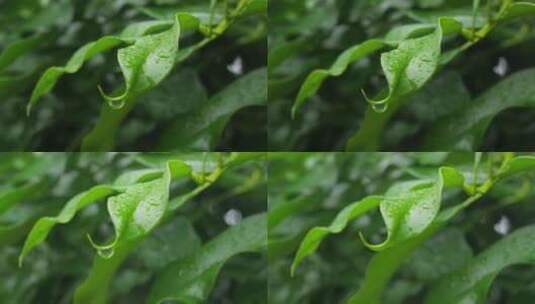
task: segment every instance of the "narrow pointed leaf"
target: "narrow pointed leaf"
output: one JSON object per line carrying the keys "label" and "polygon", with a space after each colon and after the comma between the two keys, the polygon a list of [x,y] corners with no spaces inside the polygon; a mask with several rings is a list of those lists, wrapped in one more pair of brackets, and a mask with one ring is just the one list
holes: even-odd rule
{"label": "narrow pointed leaf", "polygon": [[267,89],[266,87],[267,75],[265,67],[250,72],[232,83],[222,91],[214,96],[206,103],[202,105],[194,111],[177,117],[174,122],[161,136],[159,140],[158,150],[166,151],[173,150],[210,150],[217,144],[216,140],[220,137],[222,131],[234,113],[245,107],[263,105],[267,103]]}
{"label": "narrow pointed leaf", "polygon": [[436,122],[426,135],[424,143],[424,148],[428,150],[442,150],[446,149],[455,150],[477,150],[484,138],[486,131],[494,118],[501,112],[507,109],[518,107],[535,107],[535,88],[533,84],[535,81],[535,69],[529,69],[515,73],[497,84],[467,106]]}
{"label": "narrow pointed leaf", "polygon": [[516,18],[524,17],[529,16],[534,16],[535,14],[535,3],[529,2],[516,2],[512,4],[511,4],[502,18],[504,20],[508,20]]}
{"label": "narrow pointed leaf", "polygon": [[378,207],[383,200],[383,197],[379,196],[370,196],[347,206],[339,212],[334,220],[328,227],[315,227],[308,231],[306,235],[302,241],[293,261],[291,268],[291,275],[293,276],[297,267],[302,261],[306,257],[314,253],[317,249],[323,239],[329,234],[336,234],[341,232],[346,228],[350,221],[359,217],[374,208]]}
{"label": "narrow pointed leaf", "polygon": [[220,269],[227,260],[238,254],[248,252],[258,252],[266,246],[267,230],[267,220],[265,214],[258,214],[244,219],[237,225],[229,228],[218,236],[207,243],[195,254],[170,265],[157,277],[151,289],[147,304],[158,304],[165,300],[176,300],[188,303],[203,303],[214,284]]}
{"label": "narrow pointed leaf", "polygon": [[38,195],[39,195],[45,185],[43,182],[32,182],[25,185],[19,187],[4,189],[0,192],[0,215],[10,209],[10,208],[26,199],[29,199]]}
{"label": "narrow pointed leaf", "polygon": [[28,235],[25,241],[23,248],[19,257],[19,263],[21,266],[25,256],[35,247],[44,241],[52,228],[57,224],[65,224],[72,220],[78,210],[82,209],[95,202],[106,197],[118,192],[118,190],[113,187],[106,185],[100,185],[94,187],[87,191],[79,194],[68,201],[66,205],[56,217],[43,217],[37,221]]}
{"label": "narrow pointed leaf", "polygon": [[480,254],[476,257],[463,268],[441,279],[430,291],[424,303],[431,304],[472,303],[485,303],[488,290],[492,282],[499,272],[508,267],[513,265],[530,263],[531,264],[535,263],[535,227],[534,225],[521,228],[500,240]]}
{"label": "narrow pointed leaf", "polygon": [[309,74],[300,89],[298,95],[292,108],[292,115],[294,118],[300,107],[304,104],[307,99],[316,94],[319,89],[326,78],[340,76],[346,71],[350,64],[363,58],[385,47],[387,45],[382,40],[372,39],[349,48],[340,55],[329,69],[322,69],[316,70]]}
{"label": "narrow pointed leaf", "polygon": [[51,67],[43,74],[37,83],[32,93],[30,101],[27,106],[27,114],[29,115],[32,109],[38,102],[41,97],[49,93],[55,86],[59,78],[65,74],[73,74],[79,71],[85,62],[98,54],[109,50],[128,42],[118,37],[110,36],[105,36],[96,41],[89,43],[78,49],[74,55],[70,59],[65,66],[59,67]]}
{"label": "narrow pointed leaf", "polygon": [[41,43],[48,37],[48,35],[38,34],[28,38],[22,39],[14,42],[7,46],[0,54],[0,71],[4,70],[7,67],[12,63],[18,58],[33,50],[35,48]]}

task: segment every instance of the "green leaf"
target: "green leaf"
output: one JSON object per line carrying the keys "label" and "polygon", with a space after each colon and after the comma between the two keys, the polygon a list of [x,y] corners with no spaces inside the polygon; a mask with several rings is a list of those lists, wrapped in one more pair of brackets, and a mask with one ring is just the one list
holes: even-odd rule
{"label": "green leaf", "polygon": [[349,304],[378,304],[382,303],[381,298],[383,292],[391,278],[407,258],[426,240],[435,232],[438,227],[435,224],[416,237],[388,248],[374,255],[368,264],[364,279],[357,292],[351,295],[346,302]]}
{"label": "green leaf", "polygon": [[509,6],[505,13],[501,18],[501,19],[505,20],[509,20],[511,19],[535,15],[535,3],[527,2],[515,2]]}
{"label": "green leaf", "polygon": [[126,102],[131,101],[134,97],[143,93],[149,90],[160,83],[170,72],[174,66],[181,30],[179,17],[176,16],[174,24],[172,28],[161,33],[146,36],[136,39],[135,43],[129,47],[123,48],[118,51],[118,61],[126,83],[125,92],[118,96],[113,97],[105,95],[101,90],[103,96],[112,108],[122,108]]}
{"label": "green leaf", "polygon": [[428,282],[435,280],[465,265],[473,256],[472,250],[465,238],[464,233],[461,229],[453,227],[444,229],[428,240],[416,249],[413,255],[407,261],[407,268],[410,272],[416,279]]}
{"label": "green leaf", "polygon": [[380,100],[375,100],[369,99],[363,91],[364,96],[367,100],[377,112],[385,112],[392,100],[412,92],[420,88],[432,77],[439,65],[441,56],[441,46],[444,35],[461,32],[462,26],[456,19],[448,18],[440,18],[434,33],[428,35],[423,37],[410,39],[402,41],[396,49],[381,55],[381,64],[387,80],[389,89],[386,97]]}
{"label": "green leaf", "polygon": [[217,278],[219,271],[226,261],[237,254],[248,252],[259,252],[266,246],[267,222],[265,213],[248,217],[235,226],[231,227],[221,234],[207,243],[195,254],[170,265],[157,277],[151,289],[147,302],[149,304],[158,304],[165,300],[176,300],[188,303],[201,303],[205,301]]}
{"label": "green leaf", "polygon": [[369,196],[357,202],[350,204],[339,212],[331,224],[327,227],[315,227],[308,231],[306,235],[302,241],[293,261],[291,268],[291,275],[293,276],[297,267],[302,261],[306,257],[314,253],[317,249],[324,238],[330,234],[337,234],[341,232],[346,228],[350,221],[361,216],[370,210],[377,207],[383,201],[383,197],[379,196]]}
{"label": "green leaf", "polygon": [[162,177],[152,181],[135,184],[126,188],[124,192],[116,196],[109,198],[107,205],[109,213],[115,229],[115,239],[110,244],[101,246],[92,242],[93,246],[98,250],[99,255],[105,258],[111,258],[114,254],[115,248],[123,243],[139,239],[147,235],[161,220],[166,212],[169,198],[169,190],[171,178],[171,173],[168,167],[164,172]]}
{"label": "green leaf", "polygon": [[161,136],[159,140],[158,150],[166,151],[173,150],[208,150],[214,147],[217,143],[225,126],[234,113],[239,110],[246,107],[266,104],[267,100],[267,91],[266,86],[267,76],[265,68],[260,68],[249,73],[241,77],[222,91],[214,96],[206,103],[199,106],[195,111],[178,116],[173,120],[175,121]]}
{"label": "green leaf", "polygon": [[16,41],[9,45],[4,49],[0,55],[0,71],[4,70],[7,67],[12,63],[18,58],[22,56],[31,51],[42,43],[48,36],[41,34],[37,34],[30,37]]}
{"label": "green leaf", "polygon": [[315,252],[323,238],[329,234],[340,233],[350,221],[372,209],[379,206],[388,231],[387,239],[383,243],[375,245],[367,243],[361,234],[361,239],[366,246],[374,250],[381,251],[396,244],[416,236],[424,231],[433,221],[436,217],[440,208],[443,189],[447,187],[461,187],[464,183],[464,178],[456,169],[442,166],[439,170],[437,181],[415,181],[399,183],[390,188],[384,196],[371,196],[350,205],[340,211],[329,227],[316,227],[310,230],[302,241],[294,259],[291,270],[292,275],[301,261],[307,256]]}
{"label": "green leaf", "polygon": [[506,177],[511,176],[517,174],[528,172],[532,172],[535,168],[535,156],[517,156],[507,161],[503,170],[501,177]]}
{"label": "green leaf", "polygon": [[27,114],[29,115],[32,109],[38,102],[41,97],[49,93],[54,87],[61,76],[65,74],[73,74],[79,71],[84,63],[86,61],[98,54],[106,51],[125,43],[129,43],[129,41],[124,40],[121,38],[113,36],[105,36],[93,42],[89,43],[78,49],[65,66],[59,67],[51,67],[43,74],[37,83],[32,93],[30,101],[27,106]]}
{"label": "green leaf", "polygon": [[391,278],[406,260],[427,240],[439,230],[455,215],[480,197],[476,196],[468,199],[464,202],[444,210],[439,213],[432,224],[427,227],[423,232],[413,238],[407,240],[396,244],[374,255],[368,264],[363,282],[357,291],[349,297],[347,303],[352,304],[378,304],[382,303],[381,298],[383,292]]}
{"label": "green leaf", "polygon": [[433,304],[470,303],[486,303],[486,296],[492,282],[497,275],[505,268],[516,264],[535,263],[535,226],[532,225],[521,228],[500,240],[480,254],[476,257],[463,268],[441,279],[435,285],[429,292],[424,303]]}
{"label": "green leaf", "polygon": [[350,64],[363,58],[390,45],[396,45],[406,39],[428,33],[434,30],[435,26],[426,24],[411,24],[394,28],[386,34],[384,39],[371,39],[356,45],[344,51],[336,60],[329,69],[318,69],[309,74],[300,89],[297,97],[292,108],[292,118],[296,115],[301,106],[305,103],[307,99],[316,94],[324,81],[329,77],[336,77],[342,75],[348,68]]}
{"label": "green leaf", "polygon": [[241,16],[245,16],[257,14],[267,14],[268,6],[268,1],[266,0],[250,0],[245,4],[245,8],[241,11]]}
{"label": "green leaf", "polygon": [[141,243],[142,239],[138,239],[120,243],[115,250],[114,255],[108,258],[97,255],[95,257],[89,274],[85,281],[75,290],[73,302],[75,304],[104,304],[108,303],[108,291],[110,283],[116,272],[121,265],[131,252]]}
{"label": "green leaf", "polygon": [[535,107],[535,92],[533,84],[535,80],[535,69],[528,69],[514,74],[503,80],[465,107],[440,120],[436,121],[425,137],[424,148],[427,150],[477,150],[483,140],[486,131],[495,116],[507,109],[517,107]]}
{"label": "green leaf", "polygon": [[[27,109],[28,115],[40,98],[52,90],[60,77],[65,74],[72,74],[78,72],[84,63],[96,55],[124,44],[133,46],[121,49],[118,54],[119,62],[127,83],[125,99],[131,89],[135,91],[131,93],[139,93],[156,85],[167,75],[174,65],[170,63],[172,57],[176,56],[178,48],[178,39],[181,28],[192,29],[199,27],[199,20],[191,15],[179,13],[175,17],[175,24],[164,21],[152,21],[135,23],[125,28],[119,36],[106,36],[85,45],[75,52],[64,67],[51,67],[40,78],[33,91]],[[167,28],[172,27],[162,33],[145,36],[150,33]],[[107,97],[114,106],[118,100],[116,97]]]}
{"label": "green leaf", "polygon": [[19,257],[19,265],[21,265],[25,256],[35,247],[45,240],[51,229],[57,224],[65,224],[71,221],[78,210],[82,209],[95,202],[106,197],[118,192],[118,189],[107,185],[99,185],[77,195],[70,200],[56,217],[43,217],[37,221],[28,235],[25,241],[23,248]]}
{"label": "green leaf", "polygon": [[46,184],[42,182],[29,182],[28,184],[21,186],[13,188],[9,188],[0,190],[0,215],[5,212],[18,203],[26,199],[30,199],[39,195],[44,188]]}
{"label": "green leaf", "polygon": [[[99,254],[95,256],[92,268],[87,278],[75,291],[74,304],[103,304],[107,303],[109,285],[117,270],[132,251],[138,247],[149,234],[163,219],[170,211],[168,198],[170,179],[186,176],[191,173],[191,167],[180,160],[171,160],[166,162],[163,176],[152,181],[139,183],[128,187],[125,192],[108,200],[108,209],[116,231],[116,238],[110,245],[104,246],[93,245],[99,250]],[[119,178],[117,180],[127,181],[136,176],[142,176],[141,179],[132,179],[137,181],[154,176],[154,172],[146,171],[146,175],[133,173],[131,176]],[[188,195],[184,202],[200,192],[193,189],[192,195]]]}
{"label": "green leaf", "polygon": [[309,74],[299,91],[298,95],[292,108],[292,117],[295,117],[300,107],[304,104],[307,99],[316,94],[323,82],[328,77],[334,77],[342,75],[346,71],[350,64],[385,47],[386,43],[382,40],[372,39],[349,48],[340,55],[329,69],[322,69],[316,70]]}
{"label": "green leaf", "polygon": [[440,209],[443,190],[448,187],[462,187],[464,183],[464,177],[456,169],[448,167],[443,167],[439,169],[438,177],[436,181],[411,181],[396,184],[387,191],[380,206],[380,210],[387,229],[387,239],[383,242],[379,244],[370,244],[361,236],[361,238],[366,246],[372,250],[381,251],[397,243],[411,238],[423,232],[435,219]]}

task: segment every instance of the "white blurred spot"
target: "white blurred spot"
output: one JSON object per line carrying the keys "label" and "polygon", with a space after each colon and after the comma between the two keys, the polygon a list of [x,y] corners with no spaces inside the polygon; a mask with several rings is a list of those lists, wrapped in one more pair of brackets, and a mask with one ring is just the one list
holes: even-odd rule
{"label": "white blurred spot", "polygon": [[235,209],[231,209],[227,211],[224,216],[224,220],[227,225],[231,226],[239,224],[242,218],[242,215],[240,211]]}
{"label": "white blurred spot", "polygon": [[504,216],[502,216],[498,222],[494,225],[494,229],[497,233],[501,235],[505,235],[509,232],[511,228],[511,224],[508,218]]}
{"label": "white blurred spot", "polygon": [[500,57],[497,64],[493,69],[494,73],[495,73],[501,77],[505,76],[507,73],[509,69],[509,66],[507,61],[504,57]]}
{"label": "white blurred spot", "polygon": [[241,75],[243,72],[243,61],[241,57],[237,57],[231,64],[227,65],[227,70],[233,74],[236,75]]}

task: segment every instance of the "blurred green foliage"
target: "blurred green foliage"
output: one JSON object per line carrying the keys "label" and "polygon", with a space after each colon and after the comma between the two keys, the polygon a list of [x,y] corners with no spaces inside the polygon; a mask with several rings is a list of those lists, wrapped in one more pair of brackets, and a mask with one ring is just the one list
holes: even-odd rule
{"label": "blurred green foliage", "polygon": [[[290,267],[297,250],[307,231],[314,226],[327,226],[343,208],[370,195],[381,195],[391,186],[400,182],[435,178],[439,167],[450,166],[460,171],[470,184],[474,179],[474,154],[457,152],[415,153],[363,153],[269,153],[268,222],[268,252],[270,295],[270,303],[345,303],[349,295],[354,294],[365,283],[365,273],[372,257],[378,255],[364,246],[358,236],[359,231],[372,243],[379,243],[385,240],[386,230],[379,210],[371,211],[352,221],[342,233],[326,237],[315,253],[307,257],[291,278]],[[535,207],[532,203],[535,198],[534,178],[535,172],[531,171],[502,180],[478,201],[455,216],[448,224],[420,246],[405,260],[385,287],[380,304],[424,303],[424,297],[441,277],[466,265],[473,257],[519,228],[534,224]],[[535,294],[535,268],[517,264],[501,272],[493,283],[486,302],[490,304],[505,303],[517,304],[528,303]],[[443,193],[441,210],[460,204],[465,198],[462,189],[450,189]],[[477,173],[479,182],[486,180],[489,162],[499,163],[504,154],[498,153],[484,153]],[[379,264],[377,269],[390,266]]]}
{"label": "blurred green foliage", "polygon": [[[116,35],[128,26],[139,22],[165,20],[179,12],[190,13],[200,19],[203,24],[219,21],[226,10],[238,5],[238,0],[216,1],[212,9],[210,0],[126,0],[122,1],[84,0],[62,0],[54,1],[32,0],[5,0],[0,3],[0,54],[4,51],[7,55],[0,59],[0,128],[2,132],[0,147],[3,151],[64,151],[79,150],[83,139],[96,123],[105,102],[97,89],[100,84],[106,93],[125,85],[118,62],[116,49],[98,54],[86,63],[78,73],[62,77],[52,92],[46,95],[27,118],[25,110],[36,82],[47,67],[64,65],[78,48],[107,35]],[[266,120],[265,99],[247,95],[252,89],[258,96],[265,96],[265,78],[267,17],[265,11],[266,0],[246,0],[254,10],[231,25],[219,38],[204,44],[182,61],[177,61],[174,69],[161,84],[136,100],[136,105],[119,127],[115,135],[112,126],[105,130],[116,137],[113,151],[204,150],[263,150],[266,144]],[[205,33],[191,29],[182,31],[180,38],[180,49],[191,47],[203,40]],[[246,83],[246,87],[235,86],[229,90],[228,86],[255,70],[259,76]],[[181,129],[176,140],[170,135]],[[184,133],[190,134],[188,141],[184,141]]]}
{"label": "blurred green foliage", "polygon": [[[266,206],[266,189],[264,154],[237,155],[210,153],[182,154],[99,153],[4,153],[0,155],[0,277],[0,303],[10,304],[41,303],[45,304],[72,303],[73,293],[88,276],[97,253],[88,240],[88,234],[100,245],[113,239],[114,230],[104,199],[82,208],[68,224],[54,226],[45,242],[36,247],[25,259],[21,269],[17,264],[17,257],[20,253],[24,239],[38,218],[45,216],[55,216],[70,198],[98,184],[111,184],[123,174],[122,183],[129,183],[133,177],[149,172],[144,178],[149,178],[169,160],[181,160],[190,166],[199,179],[181,178],[172,181],[170,191],[170,204],[202,184],[202,176],[214,172],[220,161],[238,156],[235,164],[224,170],[221,176],[199,194],[195,195],[179,209],[167,212],[165,217],[159,224],[128,256],[111,281],[107,303],[146,303],[148,295],[159,275],[174,263],[195,255],[207,243],[252,215],[265,214]],[[207,298],[189,303],[265,303],[267,296],[267,275],[265,254],[256,252],[235,255],[225,262],[213,287],[208,285]],[[203,284],[209,278],[204,276],[186,284]],[[94,301],[101,297],[102,289],[94,290]],[[242,235],[238,233],[228,244],[239,242]],[[255,227],[265,231],[260,222],[254,222]],[[105,285],[106,281],[102,279],[96,284]],[[261,232],[260,237],[265,239],[265,234]],[[123,175],[130,172],[135,175]],[[31,191],[22,191],[31,187]],[[201,296],[196,289],[195,294]]]}
{"label": "blurred green foliage", "polygon": [[[464,23],[464,36],[474,23],[477,27],[506,1],[490,0],[480,2],[473,19],[473,1],[459,0],[387,0],[383,1],[367,0],[358,1],[344,0],[280,0],[270,4],[269,59],[269,146],[271,150],[298,151],[343,151],[349,139],[365,124],[364,117],[368,104],[359,90],[363,89],[372,97],[386,87],[379,52],[352,64],[342,76],[326,80],[319,92],[304,105],[294,120],[290,116],[291,108],[306,77],[313,69],[328,68],[344,50],[372,38],[382,38],[389,31],[408,24],[426,25],[443,16],[452,16]],[[440,69],[422,89],[408,96],[399,109],[383,128],[381,114],[370,115],[369,125],[377,125],[376,130],[371,130],[360,140],[373,141],[372,137],[379,137],[379,150],[384,151],[395,151],[475,149],[471,147],[451,147],[446,144],[422,145],[448,131],[429,132],[439,124],[449,122],[448,129],[464,126],[463,122],[475,117],[478,111],[484,113],[499,112],[484,135],[484,141],[478,144],[479,149],[489,151],[519,150],[524,151],[532,150],[535,131],[533,106],[518,105],[504,110],[498,107],[526,98],[507,92],[511,88],[503,87],[484,95],[487,90],[517,71],[531,71],[520,76],[527,84],[515,94],[527,92],[533,80],[531,67],[535,64],[532,54],[535,46],[534,18],[528,17],[501,22],[487,36]],[[446,37],[443,43],[444,50],[455,49],[467,41],[466,37]],[[451,116],[460,116],[466,110],[462,121],[442,120]],[[480,95],[484,99],[495,99],[484,101],[479,99],[477,107],[471,105]],[[464,135],[474,130],[462,130]]]}

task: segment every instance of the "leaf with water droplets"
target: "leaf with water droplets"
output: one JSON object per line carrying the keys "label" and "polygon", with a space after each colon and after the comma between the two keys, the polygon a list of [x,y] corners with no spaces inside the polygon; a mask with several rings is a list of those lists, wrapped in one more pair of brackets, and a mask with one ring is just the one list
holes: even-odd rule
{"label": "leaf with water droplets", "polygon": [[161,33],[146,36],[136,39],[134,45],[118,50],[118,61],[125,79],[126,85],[125,92],[117,96],[109,96],[101,92],[108,104],[114,108],[122,108],[126,102],[131,100],[135,96],[147,91],[157,85],[167,76],[174,66],[175,59],[178,48],[178,44],[181,30],[180,25],[178,15],[172,28]]}
{"label": "leaf with water droplets", "polygon": [[323,238],[329,234],[340,233],[347,226],[350,221],[379,206],[388,231],[387,239],[383,243],[375,245],[370,244],[361,237],[365,245],[374,250],[381,251],[420,234],[432,223],[439,211],[443,189],[447,187],[462,187],[465,178],[455,169],[448,167],[443,167],[438,170],[438,176],[436,180],[411,181],[398,183],[391,187],[384,196],[371,196],[350,205],[342,210],[328,227],[314,227],[305,236],[295,256],[291,269],[292,274],[304,258],[316,251]]}
{"label": "leaf with water droplets", "polygon": [[535,81],[535,69],[528,69],[516,73],[503,80],[487,91],[481,96],[466,106],[446,117],[435,122],[432,128],[428,132],[424,144],[425,150],[477,150],[484,138],[486,131],[494,118],[501,112],[508,109],[516,107],[535,107],[535,88],[533,84]]}
{"label": "leaf with water droplets", "polygon": [[210,150],[214,148],[220,138],[224,128],[234,113],[241,109],[252,106],[257,106],[266,104],[267,100],[267,74],[265,68],[258,68],[241,77],[214,96],[207,102],[200,105],[192,111],[176,117],[173,123],[164,131],[159,140],[158,150],[166,151],[173,150]]}
{"label": "leaf with water droplets", "polygon": [[267,244],[267,223],[266,214],[263,213],[245,218],[237,225],[231,227],[207,243],[195,254],[175,262],[168,266],[156,279],[150,291],[147,304],[158,304],[165,300],[176,300],[188,303],[201,303],[205,301],[217,278],[219,271],[226,261],[237,254],[248,252],[260,252]]}
{"label": "leaf with water droplets", "polygon": [[387,229],[387,237],[385,241],[379,244],[369,244],[361,234],[361,238],[367,247],[373,250],[380,251],[385,249],[395,244],[411,238],[423,232],[435,219],[440,209],[442,198],[442,193],[445,187],[462,187],[464,183],[464,178],[462,174],[455,169],[450,167],[443,167],[439,169],[438,176],[434,181],[425,180],[404,182],[396,184],[387,191],[380,206],[380,210]]}
{"label": "leaf with water droplets", "polygon": [[441,46],[444,35],[460,32],[463,26],[453,18],[439,18],[437,26],[433,33],[422,37],[404,40],[399,45],[395,50],[382,54],[381,59],[381,63],[388,85],[388,91],[387,96],[379,100],[373,100],[367,97],[363,90],[365,98],[377,112],[385,112],[392,100],[412,92],[420,88],[432,77],[440,63],[441,53]]}
{"label": "leaf with water droplets", "polygon": [[495,277],[505,268],[513,265],[529,263],[535,263],[535,226],[532,225],[521,228],[500,240],[477,256],[462,268],[444,277],[437,282],[429,292],[425,300],[425,304],[475,303],[486,303],[486,299],[488,291]]}
{"label": "leaf with water droplets", "polygon": [[300,89],[292,108],[292,118],[296,115],[301,106],[305,103],[307,99],[316,94],[325,80],[329,77],[337,77],[343,74],[349,67],[353,63],[390,45],[395,45],[411,37],[434,30],[434,26],[426,24],[412,24],[394,28],[386,34],[384,39],[371,39],[351,47],[346,50],[338,56],[336,60],[329,69],[319,69],[315,70],[309,74]]}
{"label": "leaf with water droplets", "polygon": [[92,241],[93,246],[97,249],[100,255],[105,258],[109,258],[113,256],[116,247],[121,245],[121,243],[128,242],[144,237],[158,224],[163,217],[167,208],[169,193],[169,189],[171,178],[171,172],[169,168],[166,168],[162,177],[146,182],[139,183],[126,187],[124,192],[109,199],[107,205],[110,216],[115,229],[116,235],[114,241],[107,245],[97,245]]}

